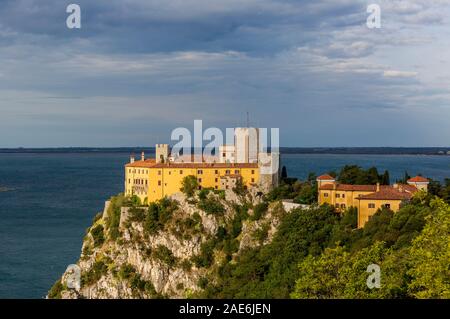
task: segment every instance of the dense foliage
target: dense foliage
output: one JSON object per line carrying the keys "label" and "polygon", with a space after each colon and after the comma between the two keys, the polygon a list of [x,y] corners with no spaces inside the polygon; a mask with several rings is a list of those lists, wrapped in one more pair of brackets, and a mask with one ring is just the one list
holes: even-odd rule
{"label": "dense foliage", "polygon": [[[449,297],[450,285],[449,259],[450,223],[450,207],[441,200],[420,194],[410,203],[405,205],[396,213],[386,209],[378,211],[362,229],[356,229],[356,209],[350,209],[341,215],[337,214],[332,207],[326,205],[308,210],[297,209],[284,215],[272,242],[266,245],[244,250],[232,258],[225,259],[210,278],[201,297],[212,298],[393,298]],[[367,268],[371,263],[381,266],[382,277],[381,288],[369,289],[366,282],[369,275]],[[212,240],[202,247],[203,257],[202,263],[196,262],[197,266],[211,266],[213,256],[213,248],[219,246]]]}
{"label": "dense foliage", "polygon": [[297,263],[309,254],[315,255],[320,254],[331,236],[333,226],[339,217],[332,211],[332,207],[324,207],[308,210],[297,210],[285,215],[276,235],[272,242],[265,246],[246,250],[241,253],[234,262],[225,262],[218,272],[219,280],[217,284],[208,286],[205,292],[205,297],[222,298],[287,298],[294,287],[295,280],[298,276],[298,270]]}
{"label": "dense foliage", "polygon": [[178,204],[174,201],[167,198],[164,198],[156,202],[150,204],[144,218],[144,231],[149,234],[152,235],[163,229],[165,225],[171,218],[174,211],[178,208]]}
{"label": "dense foliage", "polygon": [[366,170],[356,165],[347,165],[342,168],[338,174],[331,172],[331,176],[336,176],[338,182],[346,184],[374,184],[379,183],[383,185],[388,185],[390,182],[389,172],[385,171],[383,174],[379,174],[376,167],[371,167]]}
{"label": "dense foliage", "polygon": [[192,197],[197,189],[198,189],[199,184],[196,177],[192,175],[191,175],[184,177],[182,181],[182,186],[180,190],[188,197]]}
{"label": "dense foliage", "polygon": [[266,201],[273,201],[283,199],[292,199],[295,203],[306,204],[311,204],[317,202],[317,189],[316,176],[314,173],[310,173],[307,180],[302,182],[294,178],[286,178],[282,179],[280,186],[274,189],[265,196]]}
{"label": "dense foliage", "polygon": [[[439,199],[433,199],[429,204],[423,204],[408,205],[392,216],[385,211],[380,212],[369,221],[367,225],[354,240],[350,240],[347,245],[328,248],[319,256],[310,255],[299,263],[299,278],[296,283],[295,291],[290,295],[295,298],[450,298],[450,253],[449,249],[450,239],[450,206]],[[380,266],[381,276],[381,284],[380,288],[369,289],[366,283],[368,275],[366,271],[369,264],[376,264]]]}

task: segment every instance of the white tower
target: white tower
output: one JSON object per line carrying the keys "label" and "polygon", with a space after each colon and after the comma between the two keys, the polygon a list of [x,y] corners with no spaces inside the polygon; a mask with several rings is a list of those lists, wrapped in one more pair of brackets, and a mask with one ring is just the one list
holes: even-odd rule
{"label": "white tower", "polygon": [[259,130],[256,128],[247,127],[245,128],[235,128],[235,139],[236,163],[258,163],[259,143]]}

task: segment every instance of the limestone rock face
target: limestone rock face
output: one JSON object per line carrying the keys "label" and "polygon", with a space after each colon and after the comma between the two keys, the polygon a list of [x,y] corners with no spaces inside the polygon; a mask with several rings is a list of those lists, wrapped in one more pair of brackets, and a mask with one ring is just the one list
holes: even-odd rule
{"label": "limestone rock face", "polygon": [[[260,202],[260,198],[254,193],[249,192],[245,195],[236,195],[231,190],[220,196],[211,191],[208,195],[210,202],[219,203],[223,209],[219,212],[212,213],[199,209],[200,198],[187,198],[181,193],[173,194],[169,200],[177,208],[162,208],[161,203],[156,213],[150,213],[151,207],[137,207],[117,206],[118,200],[107,201],[103,212],[90,228],[83,242],[81,255],[77,265],[81,271],[80,289],[67,288],[67,273],[62,275],[60,297],[69,299],[80,298],[156,298],[160,297],[183,298],[193,296],[203,290],[198,284],[203,277],[211,276],[224,257],[223,253],[216,248],[213,253],[214,262],[204,265],[199,257],[206,254],[203,247],[216,239],[220,227],[226,229],[234,219],[239,205],[249,207]],[[241,234],[236,238],[240,241],[239,249],[263,245],[271,241],[278,225],[280,216],[284,213],[282,207],[271,205],[266,213],[258,220],[247,219],[243,222]],[[118,234],[113,239],[111,227],[117,227]],[[112,226],[114,218],[118,218],[116,226]],[[248,215],[252,216],[252,210],[248,209]]]}

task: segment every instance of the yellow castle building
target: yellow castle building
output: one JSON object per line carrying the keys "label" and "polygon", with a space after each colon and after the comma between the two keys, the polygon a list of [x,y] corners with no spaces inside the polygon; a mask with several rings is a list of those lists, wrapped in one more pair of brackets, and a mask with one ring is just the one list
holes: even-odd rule
{"label": "yellow castle building", "polygon": [[374,185],[355,185],[343,184],[336,182],[335,178],[329,175],[322,175],[317,178],[318,188],[318,202],[321,205],[326,203],[335,207],[338,212],[343,211],[348,208],[355,207],[358,212],[358,228],[362,228],[369,219],[375,214],[377,210],[384,207],[396,212],[400,209],[401,203],[411,199],[415,192],[419,190],[427,191],[429,182],[426,178],[419,176],[409,179],[406,184],[382,185],[378,184]]}
{"label": "yellow castle building", "polygon": [[[273,173],[265,168],[269,165],[279,167],[279,153],[274,153],[252,152],[252,144],[259,142],[250,140],[245,132],[245,128],[241,128],[237,134],[242,134],[239,138],[244,141],[243,146],[239,144],[220,148],[221,152],[227,148],[227,153],[222,153],[212,158],[204,159],[200,162],[194,162],[191,157],[179,157],[170,154],[169,144],[157,144],[155,150],[155,158],[146,159],[143,152],[140,160],[136,160],[132,155],[129,163],[125,165],[125,195],[130,196],[136,195],[144,203],[149,203],[181,191],[183,177],[192,175],[196,177],[199,185],[199,189],[208,188],[219,190],[232,189],[240,180],[246,189],[256,187],[266,192],[278,184],[279,178],[278,170]],[[233,154],[229,154],[231,149]]]}

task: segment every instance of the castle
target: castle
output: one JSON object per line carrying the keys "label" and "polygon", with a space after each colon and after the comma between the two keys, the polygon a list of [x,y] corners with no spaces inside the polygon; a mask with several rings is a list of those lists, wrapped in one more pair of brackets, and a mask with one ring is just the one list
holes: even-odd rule
{"label": "castle", "polygon": [[402,202],[411,199],[416,191],[423,190],[427,192],[429,180],[421,176],[417,176],[408,180],[406,184],[381,185],[378,183],[375,185],[355,185],[343,184],[336,182],[335,178],[329,175],[322,175],[317,178],[318,188],[318,198],[319,206],[326,203],[335,207],[336,211],[344,211],[346,208],[353,207],[357,208],[358,214],[358,228],[362,228],[369,219],[375,214],[377,210],[384,207],[390,209],[395,212],[399,210]]}
{"label": "castle", "polygon": [[184,178],[191,175],[197,178],[199,189],[208,188],[219,190],[232,189],[238,182],[242,182],[244,188],[256,188],[266,192],[279,184],[279,160],[280,156],[278,152],[264,152],[260,144],[259,130],[254,128],[236,128],[234,132],[234,143],[230,145],[220,145],[219,152],[210,158],[203,158],[199,161],[194,161],[192,157],[175,154],[171,154],[169,144],[157,144],[155,150],[155,158],[146,158],[143,151],[140,160],[136,160],[132,155],[129,163],[125,165],[125,195],[139,197],[142,203],[150,203],[179,192]]}

